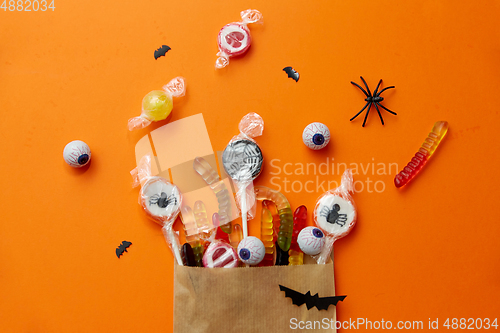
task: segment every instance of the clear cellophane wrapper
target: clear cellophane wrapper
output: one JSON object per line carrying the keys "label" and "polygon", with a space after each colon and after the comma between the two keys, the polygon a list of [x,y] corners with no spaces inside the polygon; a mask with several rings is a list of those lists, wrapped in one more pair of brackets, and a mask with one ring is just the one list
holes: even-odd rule
{"label": "clear cellophane wrapper", "polygon": [[254,219],[256,209],[255,205],[256,201],[253,189],[253,180],[261,173],[263,162],[263,158],[261,149],[253,138],[257,137],[262,135],[264,128],[264,122],[261,116],[252,112],[243,117],[239,124],[240,133],[232,138],[227,146],[229,146],[244,140],[252,142],[254,145],[246,150],[252,155],[245,157],[245,164],[241,163],[235,163],[237,165],[229,170],[226,169],[226,162],[239,159],[239,156],[227,156],[226,160],[223,154],[223,160],[224,168],[236,186],[237,190],[236,195],[236,203],[240,211],[242,207],[242,196],[246,197],[246,208],[249,220]]}
{"label": "clear cellophane wrapper", "polygon": [[[346,236],[351,231],[357,220],[357,209],[351,194],[354,190],[353,179],[352,173],[350,169],[346,169],[342,177],[340,186],[332,190],[327,191],[319,197],[313,212],[313,218],[317,227],[321,229],[325,236],[325,244],[322,251],[317,255],[312,257],[316,260],[318,264],[324,264],[328,261],[333,248],[333,245],[335,241]],[[354,218],[345,226],[344,230],[342,230],[333,234],[318,225],[318,209],[324,197],[331,196],[337,196],[349,202],[354,207]]]}
{"label": "clear cellophane wrapper", "polygon": [[[241,12],[240,11],[240,15],[242,20],[238,22],[233,22],[229,24],[235,24],[244,26],[248,31],[247,25],[251,23],[263,24],[263,16],[258,10],[248,9]],[[227,54],[219,45],[219,51],[217,54],[218,57],[215,64],[216,69],[220,69],[226,67],[229,63],[229,58],[234,55]],[[248,42],[251,43],[251,40]]]}
{"label": "clear cellophane wrapper", "polygon": [[182,265],[182,261],[180,255],[180,246],[178,234],[173,231],[173,225],[180,210],[182,203],[182,196],[177,187],[165,179],[161,177],[151,175],[151,155],[146,155],[141,158],[138,166],[130,172],[133,178],[132,188],[141,185],[141,189],[139,193],[138,201],[145,212],[152,220],[162,226],[162,230],[166,240],[178,264]]}
{"label": "clear cellophane wrapper", "polygon": [[[178,98],[184,96],[186,91],[186,86],[184,78],[179,76],[173,79],[168,83],[161,88],[170,99],[174,98]],[[128,122],[128,127],[129,131],[131,131],[147,127],[154,121],[149,115],[148,112],[143,109],[140,116],[136,117],[130,118]]]}

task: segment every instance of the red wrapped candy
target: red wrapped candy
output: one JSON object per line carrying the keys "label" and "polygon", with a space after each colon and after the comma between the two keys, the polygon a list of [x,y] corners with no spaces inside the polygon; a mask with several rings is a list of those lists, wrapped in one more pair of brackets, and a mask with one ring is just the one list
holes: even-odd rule
{"label": "red wrapped candy", "polygon": [[209,246],[205,252],[203,259],[203,266],[211,268],[233,268],[238,266],[238,257],[236,252],[232,246],[224,242],[220,241],[216,241]]}
{"label": "red wrapped candy", "polygon": [[219,69],[227,66],[229,62],[229,57],[241,55],[247,51],[251,44],[251,36],[247,24],[252,23],[262,23],[263,17],[260,11],[248,9],[240,13],[242,21],[238,22],[234,22],[226,25],[221,29],[218,35],[218,43],[219,51],[217,54],[218,58],[216,61],[215,67]]}

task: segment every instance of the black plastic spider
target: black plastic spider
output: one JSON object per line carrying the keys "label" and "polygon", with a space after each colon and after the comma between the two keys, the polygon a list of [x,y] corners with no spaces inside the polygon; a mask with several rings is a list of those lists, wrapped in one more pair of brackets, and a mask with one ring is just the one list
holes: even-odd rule
{"label": "black plastic spider", "polygon": [[150,197],[149,203],[152,205],[156,204],[161,208],[165,208],[172,204],[177,204],[177,200],[174,195],[168,196],[165,192],[161,192],[161,194],[156,194]]}
{"label": "black plastic spider", "polygon": [[321,211],[320,212],[320,216],[321,216],[325,217],[328,223],[341,225],[339,226],[343,227],[344,226],[348,218],[347,219],[347,214],[338,214],[341,209],[340,205],[336,204],[332,205],[332,209],[328,209],[327,207],[323,207]]}
{"label": "black plastic spider", "polygon": [[368,107],[364,120],[362,127],[364,127],[369,113],[372,105],[374,105],[377,111],[381,121],[384,126],[384,122],[378,107],[379,106],[387,111],[392,114],[397,115],[396,113],[388,109],[379,103],[385,99],[379,95],[383,92],[388,89],[395,88],[395,86],[390,86],[383,89],[377,93],[377,92],[382,82],[382,78],[379,82],[372,96],[369,87],[361,75],[360,77],[364,84],[367,90],[366,91],[359,85],[352,81],[351,83],[359,88],[364,93],[366,97],[365,101],[367,102],[365,106],[355,116],[350,119],[351,122]]}

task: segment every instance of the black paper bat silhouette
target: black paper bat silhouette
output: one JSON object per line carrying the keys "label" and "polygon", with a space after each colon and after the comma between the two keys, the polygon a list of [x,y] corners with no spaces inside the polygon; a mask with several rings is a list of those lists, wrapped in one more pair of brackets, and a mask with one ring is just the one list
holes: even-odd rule
{"label": "black paper bat silhouette", "polygon": [[286,287],[279,285],[281,291],[285,291],[285,297],[291,298],[294,305],[300,306],[305,303],[308,310],[315,306],[319,310],[328,310],[330,305],[336,305],[338,301],[343,301],[347,296],[318,297],[318,293],[313,296],[309,291],[305,294],[296,291]]}
{"label": "black paper bat silhouette", "polygon": [[122,243],[116,249],[116,254],[119,259],[120,257],[124,252],[128,252],[127,249],[133,243],[126,241],[122,241]]}
{"label": "black paper bat silhouette", "polygon": [[155,60],[162,56],[166,56],[164,55],[171,49],[170,47],[166,45],[162,45],[159,49],[155,50],[154,53]]}
{"label": "black paper bat silhouette", "polygon": [[292,68],[293,67],[287,66],[289,67],[286,67],[282,70],[284,71],[288,74],[288,78],[291,78],[297,82],[298,82],[299,78],[299,73]]}

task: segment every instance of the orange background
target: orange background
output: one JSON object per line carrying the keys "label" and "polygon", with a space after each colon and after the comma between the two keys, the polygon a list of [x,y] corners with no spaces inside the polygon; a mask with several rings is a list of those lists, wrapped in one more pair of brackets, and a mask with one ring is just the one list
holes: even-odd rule
{"label": "orange background", "polygon": [[[0,12],[0,103],[2,110],[0,129],[1,220],[0,227],[0,324],[4,332],[163,332],[172,328],[172,295],[173,259],[158,225],[148,220],[137,203],[138,189],[132,189],[129,171],[135,167],[134,147],[137,140],[166,121],[132,133],[127,130],[127,119],[139,115],[143,96],[181,74],[187,81],[187,96],[176,101],[170,122],[202,112],[215,150],[222,150],[237,130],[238,121],[248,112],[258,112],[265,120],[264,134],[258,140],[267,161],[257,184],[270,185],[271,160],[280,159],[281,163],[322,163],[328,157],[339,163],[397,163],[401,169],[418,149],[436,120],[448,120],[451,130],[423,172],[406,188],[398,191],[392,184],[393,175],[355,175],[355,180],[381,180],[387,185],[382,193],[362,191],[353,195],[359,210],[358,224],[350,235],[335,245],[335,269],[337,294],[349,296],[337,307],[339,321],[361,318],[372,320],[423,320],[426,326],[429,318],[492,318],[499,315],[500,250],[498,214],[499,108],[497,100],[500,72],[499,1],[412,1],[195,1],[56,1],[54,12]],[[264,14],[264,25],[250,26],[254,42],[249,52],[241,59],[232,59],[227,69],[215,72],[217,33],[224,24],[239,20],[240,10],[256,8]],[[351,123],[349,119],[363,107],[363,94],[348,82],[359,82],[362,74],[373,91],[379,79],[397,88],[384,92],[384,105],[398,113],[395,117],[384,111],[385,127],[374,111],[363,129],[361,116]],[[315,153],[302,145],[302,129],[313,120],[328,124],[333,138],[327,149]],[[80,138],[92,148],[92,163],[86,170],[74,170],[64,163],[61,152],[67,143]],[[304,203],[311,210],[320,193],[290,193],[285,193],[294,208]],[[119,260],[114,249],[125,239],[134,243]],[[281,68],[292,65],[301,75],[298,83],[288,78]],[[153,51],[165,43],[173,49],[155,61]],[[314,176],[292,176],[289,180],[305,182]],[[341,180],[336,173],[320,179]]]}

